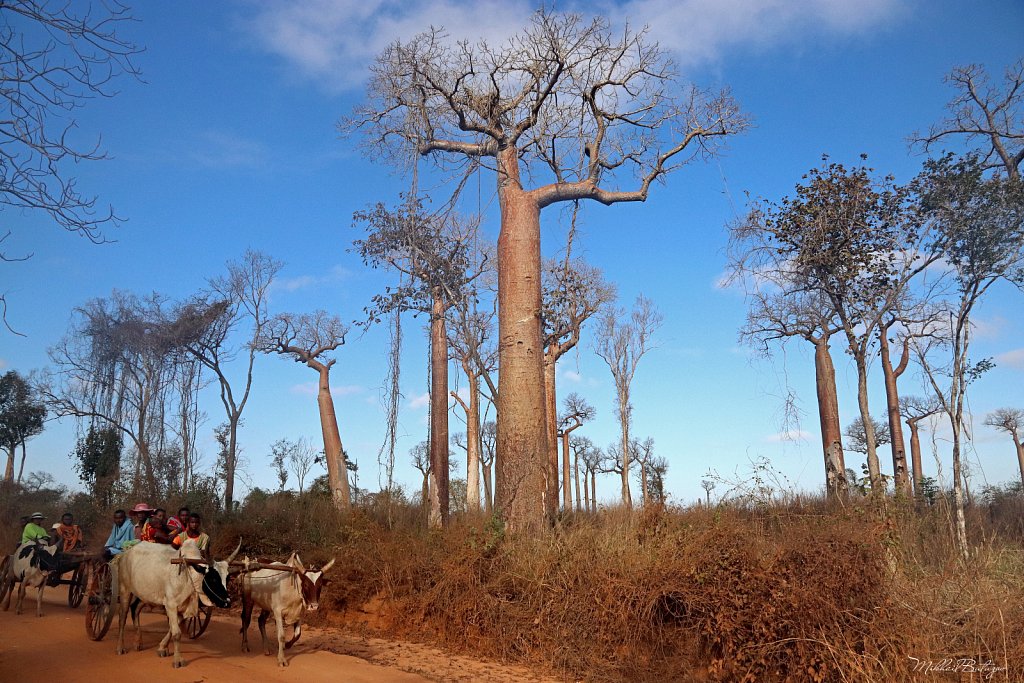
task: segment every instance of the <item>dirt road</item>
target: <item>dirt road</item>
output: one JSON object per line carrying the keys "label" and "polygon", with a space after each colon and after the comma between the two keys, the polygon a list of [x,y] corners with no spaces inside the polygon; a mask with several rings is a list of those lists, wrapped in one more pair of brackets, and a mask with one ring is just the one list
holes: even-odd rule
{"label": "dirt road", "polygon": [[[351,683],[418,683],[428,681],[541,681],[527,672],[446,655],[435,649],[419,645],[393,642],[304,627],[301,640],[287,652],[290,664],[285,670],[278,667],[275,656],[263,656],[255,618],[248,634],[253,653],[241,653],[238,615],[224,612],[216,613],[206,632],[198,640],[181,639],[181,653],[187,664],[177,671],[171,667],[171,658],[158,658],[155,649],[166,631],[166,616],[147,612],[142,615],[144,651],[134,651],[134,633],[130,625],[124,640],[130,652],[122,656],[116,655],[117,619],[104,639],[96,643],[87,637],[84,625],[84,606],[72,611],[66,604],[67,590],[65,586],[45,589],[42,618],[35,617],[35,598],[27,595],[22,616],[15,615],[13,601],[9,612],[0,611],[0,681],[35,683],[130,680],[145,683],[183,683],[243,681],[247,683],[284,681],[307,683],[330,680]],[[274,639],[273,626],[268,624],[268,635]],[[395,663],[402,667],[385,665],[378,662]],[[424,672],[426,677],[408,671]]]}

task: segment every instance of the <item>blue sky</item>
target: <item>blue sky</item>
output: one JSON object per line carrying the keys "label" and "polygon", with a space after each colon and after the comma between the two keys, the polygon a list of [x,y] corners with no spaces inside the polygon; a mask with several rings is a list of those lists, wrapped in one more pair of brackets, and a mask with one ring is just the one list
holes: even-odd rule
{"label": "blue sky", "polygon": [[[13,232],[7,252],[33,252],[31,260],[2,266],[10,322],[26,336],[0,335],[0,368],[27,372],[47,365],[46,350],[64,335],[74,307],[118,289],[185,297],[252,246],[287,263],[270,300],[273,311],[302,312],[322,308],[353,321],[389,278],[364,267],[348,249],[356,236],[350,215],[373,201],[393,201],[408,181],[363,157],[354,140],[341,140],[335,124],[361,100],[369,61],[390,41],[441,24],[455,37],[500,39],[524,23],[533,7],[525,2],[351,2],[320,0],[304,3],[140,3],[126,35],[147,49],[139,58],[144,82],[122,80],[117,98],[90,102],[77,119],[82,140],[101,138],[112,159],[74,168],[82,186],[129,220],[107,234],[116,242],[98,247],[49,225],[43,215],[5,211],[0,218]],[[620,23],[647,24],[693,83],[714,88],[727,85],[756,124],[717,161],[686,167],[655,189],[645,204],[584,208],[582,247],[629,304],[642,291],[665,315],[658,348],[642,360],[634,385],[634,435],[654,438],[657,452],[671,462],[667,486],[678,501],[703,497],[699,479],[710,467],[727,474],[764,455],[797,487],[815,490],[822,485],[811,354],[796,343],[769,363],[736,344],[746,305],[740,293],[715,286],[724,269],[725,226],[746,204],[745,194],[776,199],[787,193],[824,153],[851,164],[863,151],[875,167],[906,181],[918,171],[922,159],[907,149],[906,136],[940,119],[952,94],[941,79],[955,65],[980,62],[996,75],[1024,53],[1024,6],[1012,0],[973,3],[908,1],[637,0],[586,4]],[[999,366],[972,386],[970,403],[977,429],[969,458],[979,483],[1010,481],[1018,476],[1011,441],[981,424],[985,413],[1002,406],[1024,407],[1024,326],[1021,293],[1000,286],[978,311],[975,357],[994,356]],[[240,436],[249,482],[269,487],[268,446],[279,438],[320,438],[312,371],[278,357],[259,359],[254,391]],[[381,397],[386,375],[387,331],[373,330],[342,347],[332,376],[343,442],[362,467],[360,485],[377,487],[376,455],[385,437]],[[419,481],[405,454],[426,436],[426,344],[420,321],[406,320],[397,479],[415,489]],[[559,392],[579,391],[598,409],[598,420],[579,431],[603,447],[616,439],[611,376],[585,338],[579,350],[562,359]],[[67,455],[74,448],[74,424],[62,420],[30,443],[27,470],[47,470],[67,485],[78,484]],[[781,399],[787,382],[801,399],[803,438],[781,439]],[[855,378],[849,360],[836,348],[843,425],[855,417]],[[212,428],[224,419],[214,393],[202,398],[208,417],[200,447],[213,462]],[[544,252],[554,255],[565,235],[556,210],[544,213]],[[884,400],[876,362],[871,397],[876,415]],[[599,483],[599,495],[613,499],[618,486],[611,475]],[[948,448],[939,429],[934,441],[948,473]],[[935,474],[931,434],[926,435],[925,468]],[[493,197],[494,177],[482,177],[483,204]],[[917,377],[905,378],[903,393],[922,393]]]}

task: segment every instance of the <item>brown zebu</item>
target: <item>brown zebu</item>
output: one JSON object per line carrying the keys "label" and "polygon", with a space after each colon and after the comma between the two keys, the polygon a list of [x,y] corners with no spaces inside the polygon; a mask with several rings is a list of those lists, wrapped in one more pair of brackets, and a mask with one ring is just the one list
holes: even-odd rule
{"label": "brown zebu", "polygon": [[[283,667],[289,666],[283,650],[291,647],[301,635],[301,618],[306,611],[318,611],[321,588],[330,581],[323,577],[335,563],[334,558],[321,568],[314,566],[305,568],[297,554],[293,553],[286,563],[273,563],[282,569],[266,567],[257,571],[243,573],[240,580],[242,596],[242,651],[249,652],[247,634],[254,604],[261,608],[258,624],[263,641],[265,656],[271,654],[266,632],[266,623],[270,615],[274,616],[277,630],[278,648],[278,664]],[[285,641],[285,625],[294,625],[293,637]]]}

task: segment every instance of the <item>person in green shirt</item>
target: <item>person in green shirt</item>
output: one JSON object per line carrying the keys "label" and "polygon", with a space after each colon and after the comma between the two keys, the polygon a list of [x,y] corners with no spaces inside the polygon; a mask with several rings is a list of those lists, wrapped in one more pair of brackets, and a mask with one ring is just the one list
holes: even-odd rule
{"label": "person in green shirt", "polygon": [[42,513],[36,512],[31,515],[29,523],[25,525],[22,536],[21,543],[23,544],[38,541],[50,542],[50,537],[49,532],[38,523],[45,519]]}

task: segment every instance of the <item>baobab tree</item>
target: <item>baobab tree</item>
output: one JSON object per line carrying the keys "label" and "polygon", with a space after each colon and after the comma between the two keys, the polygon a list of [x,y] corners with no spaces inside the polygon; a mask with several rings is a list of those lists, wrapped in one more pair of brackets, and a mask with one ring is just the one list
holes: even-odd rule
{"label": "baobab tree", "polygon": [[403,205],[393,210],[380,203],[366,211],[356,212],[353,217],[356,224],[365,224],[367,237],[353,243],[366,264],[376,267],[383,265],[399,272],[403,281],[383,294],[375,296],[373,308],[369,312],[371,320],[378,321],[382,314],[409,310],[429,314],[431,401],[430,418],[431,474],[435,479],[430,489],[430,526],[447,526],[449,517],[448,464],[446,459],[449,449],[448,416],[448,336],[446,328],[446,312],[464,296],[464,290],[484,265],[471,263],[470,255],[477,228],[475,221],[464,221],[453,215],[428,215],[418,197],[409,197]]}
{"label": "baobab tree", "polygon": [[[542,313],[544,344],[545,407],[549,440],[545,493],[546,512],[550,521],[554,519],[558,509],[559,470],[558,445],[560,432],[558,422],[556,392],[556,365],[559,359],[578,345],[584,324],[604,306],[610,304],[616,296],[614,287],[605,281],[600,270],[579,258],[578,259],[549,260],[544,263],[542,286]],[[567,451],[564,455],[562,486],[563,490],[563,504],[566,510],[572,509]],[[583,408],[582,399],[576,396],[576,407]]]}
{"label": "baobab tree", "polygon": [[1021,436],[1024,431],[1024,410],[1007,408],[1001,408],[989,414],[985,420],[985,424],[1007,433],[1011,436],[1015,447],[1021,474],[1022,485],[1024,483],[1024,443],[1022,443]]}
{"label": "baobab tree", "polygon": [[429,516],[431,473],[432,462],[430,456],[430,445],[429,441],[424,441],[415,445],[409,452],[411,463],[421,474],[422,478],[420,498],[424,513],[424,519],[427,520]]}
{"label": "baobab tree", "polygon": [[900,397],[900,412],[911,432],[910,442],[912,475],[914,495],[919,499],[924,495],[923,474],[919,428],[919,422],[939,412],[942,408],[935,398],[928,399],[914,396]]}
{"label": "baobab tree", "polygon": [[317,400],[323,436],[325,461],[332,500],[339,510],[349,510],[351,506],[351,494],[347,473],[349,467],[342,444],[338,422],[330,387],[330,371],[338,359],[325,356],[344,344],[348,329],[337,316],[330,316],[320,309],[312,314],[279,314],[267,322],[256,342],[256,348],[265,353],[275,353],[291,357],[296,362],[301,362],[318,374]]}
{"label": "baobab tree", "polygon": [[[409,151],[443,163],[450,158],[494,169],[501,214],[498,254],[500,388],[498,394],[498,506],[511,529],[527,529],[543,521],[542,493],[548,440],[544,404],[541,280],[540,213],[554,203],[589,199],[605,204],[645,201],[652,185],[694,158],[714,156],[725,138],[747,127],[729,93],[713,95],[681,85],[668,58],[644,31],[613,31],[607,19],[539,10],[525,28],[499,47],[481,42],[452,44],[438,27],[384,49],[373,67],[365,101],[343,125],[344,131],[365,130],[372,153],[406,164]],[[537,183],[532,189],[523,182],[526,177]]]}
{"label": "baobab tree", "polygon": [[976,64],[956,67],[945,79],[958,93],[947,105],[950,116],[929,129],[927,134],[915,133],[911,138],[912,143],[929,152],[949,138],[964,137],[969,144],[979,143],[980,164],[983,169],[994,169],[1014,180],[1020,180],[1020,168],[1024,159],[1024,121],[1021,117],[1024,103],[1024,57],[1006,69],[1002,87],[990,85],[988,74],[983,66]]}
{"label": "baobab tree", "polygon": [[16,450],[19,446],[21,450],[21,460],[16,481],[21,483],[26,457],[26,441],[42,432],[47,413],[46,407],[39,399],[33,386],[16,371],[12,370],[0,375],[0,446],[9,452],[3,480],[8,483],[15,482],[14,465]]}
{"label": "baobab tree", "polygon": [[616,390],[616,404],[620,427],[621,438],[618,450],[621,455],[618,472],[621,477],[622,502],[627,507],[631,507],[632,503],[629,480],[630,472],[630,429],[632,413],[631,388],[640,359],[654,347],[653,335],[662,324],[663,318],[651,301],[641,294],[637,298],[632,312],[627,315],[625,310],[607,307],[599,317],[595,352],[608,366],[612,374]]}
{"label": "baobab tree", "polygon": [[[658,457],[654,455],[654,439],[649,437],[641,441],[635,438],[631,443],[631,458],[638,466],[637,477],[641,486],[642,500],[642,505],[647,506],[649,502],[651,465],[652,461]],[[663,484],[661,487],[661,498],[663,498]]]}
{"label": "baobab tree", "polygon": [[[570,449],[570,443],[571,433],[593,419],[597,413],[592,406],[582,397],[575,393],[571,393],[566,397],[563,408],[563,412],[558,423],[557,433],[562,439],[562,470],[563,492],[563,507],[565,511],[572,511],[572,499]],[[578,475],[576,479],[577,497],[579,493]]]}
{"label": "baobab tree", "polygon": [[584,509],[591,512],[596,511],[596,474],[602,470],[604,454],[588,437],[578,435],[570,437],[570,448],[576,461],[582,461],[584,468],[583,478],[584,504]]}

